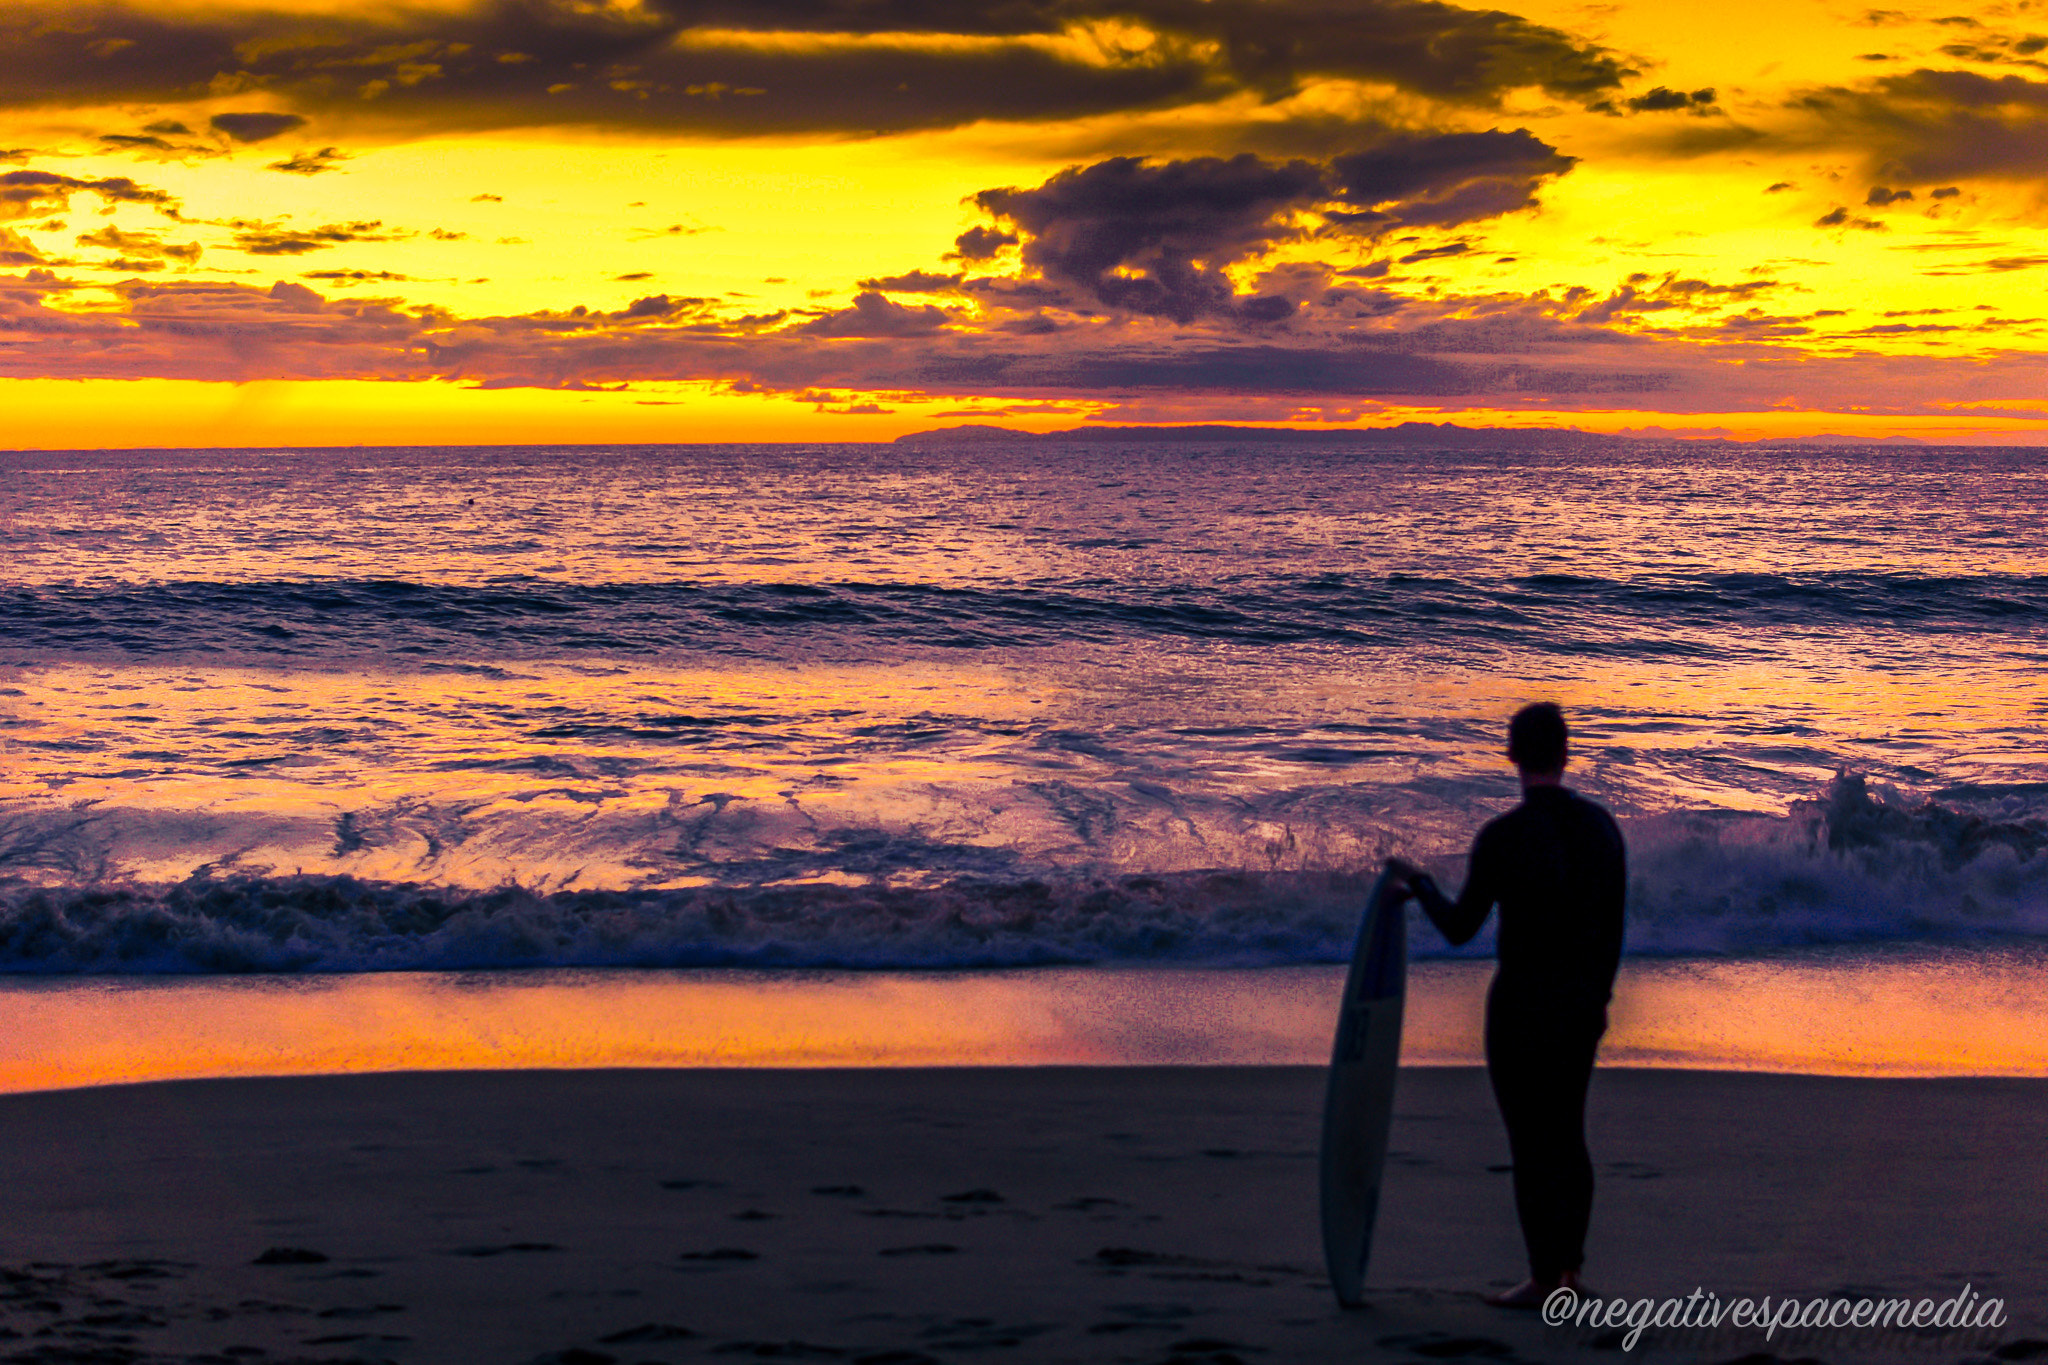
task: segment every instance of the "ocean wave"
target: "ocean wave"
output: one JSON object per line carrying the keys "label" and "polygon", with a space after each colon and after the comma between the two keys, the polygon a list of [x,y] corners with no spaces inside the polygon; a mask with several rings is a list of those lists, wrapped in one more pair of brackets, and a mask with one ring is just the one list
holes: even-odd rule
{"label": "ocean wave", "polygon": [[1370,882],[1353,874],[1218,874],[956,882],[932,888],[809,886],[537,894],[515,887],[473,892],[327,876],[205,878],[166,886],[34,889],[0,911],[0,970],[42,973],[288,972],[587,966],[887,968],[947,969],[1138,961],[1256,964],[1332,960],[1346,944],[1347,924]]}
{"label": "ocean wave", "polygon": [[[206,875],[173,884],[0,885],[0,972],[54,974],[308,972],[581,966],[954,969],[1143,962],[1245,966],[1343,961],[1371,875],[1356,870],[962,877],[934,886],[808,884],[539,892],[513,887],[477,890],[336,876]],[[1818,945],[1899,942],[1994,942],[2048,937],[2048,788],[1973,788],[1915,800],[1846,775],[1783,817],[1691,811],[1631,820],[1630,952],[1673,955],[1752,953]],[[1430,929],[1417,925],[1412,935],[1418,957],[1449,955]],[[1490,952],[1490,933],[1465,952]]]}
{"label": "ocean wave", "polygon": [[656,654],[679,649],[756,653],[789,636],[849,636],[960,650],[1153,637],[1265,644],[1312,642],[1439,642],[1451,626],[1460,639],[1582,654],[1700,655],[1709,651],[1690,631],[1726,636],[1847,626],[1957,632],[2008,631],[2048,624],[2048,575],[1939,576],[1843,572],[1796,575],[1741,573],[1620,580],[1559,574],[1528,575],[1491,582],[1409,575],[1326,574],[1189,583],[1074,582],[1002,587],[908,583],[576,584],[531,578],[487,587],[372,580],[19,587],[0,590],[0,633],[22,653],[140,655],[224,651],[264,660],[379,654],[413,658]]}
{"label": "ocean wave", "polygon": [[1828,944],[1989,940],[2048,937],[2048,821],[2041,813],[2047,790],[2036,786],[1954,789],[1938,799],[1913,799],[1892,789],[1873,790],[1861,776],[1843,774],[1815,799],[1797,802],[1786,817],[1678,812],[1635,822],[1628,829],[1632,852],[1630,950],[1672,954],[1739,951]]}

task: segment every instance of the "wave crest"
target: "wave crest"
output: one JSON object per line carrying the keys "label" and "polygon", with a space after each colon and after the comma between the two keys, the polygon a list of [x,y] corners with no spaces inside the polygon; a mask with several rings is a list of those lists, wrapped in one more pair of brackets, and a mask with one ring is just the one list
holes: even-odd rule
{"label": "wave crest", "polygon": [[[1340,961],[1348,954],[1369,871],[1049,875],[1037,878],[961,878],[936,886],[820,884],[538,893],[512,886],[480,891],[337,876],[210,875],[171,883],[0,887],[0,972],[57,974],[307,972],[582,966],[949,969],[1138,962],[1247,966]],[[1630,952],[1653,954],[1753,953],[1809,945],[2048,938],[2048,785],[1957,789],[1917,802],[1845,775],[1783,817],[1690,811],[1631,821]],[[1418,956],[1448,955],[1427,927],[1416,927]],[[1466,951],[1489,952],[1490,933]]]}

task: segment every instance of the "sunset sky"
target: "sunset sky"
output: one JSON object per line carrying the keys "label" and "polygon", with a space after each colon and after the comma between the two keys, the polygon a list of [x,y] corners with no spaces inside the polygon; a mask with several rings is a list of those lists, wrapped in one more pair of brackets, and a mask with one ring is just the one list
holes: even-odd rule
{"label": "sunset sky", "polygon": [[2032,444],[2048,435],[2048,5],[2041,0],[1874,9],[1819,0],[1521,5],[1509,12],[1421,0],[459,0],[146,0],[95,5],[3,0],[0,20],[0,446],[27,447],[393,442],[872,440],[968,420],[1044,429],[1086,421],[1380,424],[1407,419],[1767,436],[1819,433]]}

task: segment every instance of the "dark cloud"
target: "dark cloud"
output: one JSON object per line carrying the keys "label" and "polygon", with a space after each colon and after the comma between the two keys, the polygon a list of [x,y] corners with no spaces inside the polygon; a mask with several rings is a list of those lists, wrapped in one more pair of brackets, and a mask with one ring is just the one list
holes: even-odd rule
{"label": "dark cloud", "polygon": [[[1575,163],[1525,131],[1401,136],[1323,164],[1304,160],[1272,162],[1252,154],[1158,162],[1123,156],[1064,171],[1037,187],[992,189],[976,195],[973,202],[1023,238],[1022,263],[1055,285],[1073,287],[1102,307],[1188,323],[1204,318],[1226,318],[1253,325],[1276,322],[1293,314],[1295,301],[1282,293],[1240,295],[1227,269],[1316,231],[1377,233],[1401,227],[1459,225],[1528,207],[1542,178],[1562,173]],[[1313,210],[1326,226],[1319,229],[1302,216]]]}
{"label": "dark cloud", "polygon": [[826,337],[875,338],[927,336],[945,327],[951,319],[943,309],[930,305],[913,308],[896,303],[869,289],[858,294],[850,307],[817,317],[801,325],[797,330],[805,335]]}
{"label": "dark cloud", "polygon": [[859,288],[864,291],[894,292],[928,294],[956,292],[964,280],[961,275],[943,275],[919,270],[893,276],[871,278],[860,281]]}
{"label": "dark cloud", "polygon": [[1847,227],[1865,230],[1878,231],[1885,230],[1885,224],[1872,219],[1853,216],[1846,207],[1837,206],[1815,221],[1814,226],[1821,228]]}
{"label": "dark cloud", "polygon": [[126,153],[141,159],[163,162],[172,161],[183,163],[226,156],[229,152],[216,140],[195,140],[191,130],[185,123],[172,119],[159,119],[144,126],[140,132],[99,134],[97,140],[102,149],[109,152]]}
{"label": "dark cloud", "polygon": [[198,261],[202,249],[197,242],[167,243],[158,234],[128,231],[109,225],[97,231],[79,235],[76,239],[78,245],[117,251],[130,258],[175,260],[189,264]]}
{"label": "dark cloud", "polygon": [[1893,189],[1883,186],[1873,186],[1866,196],[1865,205],[1869,207],[1885,207],[1897,203],[1914,201],[1915,195],[1913,191],[1904,189]]}
{"label": "dark cloud", "polygon": [[1471,248],[1467,243],[1455,242],[1411,252],[1399,258],[1399,263],[1405,265],[1450,256],[1456,256],[1469,253]]}
{"label": "dark cloud", "polygon": [[2048,84],[2015,75],[1987,76],[1968,71],[1922,69],[1881,78],[1859,87],[1829,87],[1803,93],[1794,103],[1833,139],[1866,149],[1872,171],[1890,181],[1916,185],[1970,178],[2037,180],[2048,178]]}
{"label": "dark cloud", "polygon": [[632,229],[628,235],[632,240],[641,241],[652,240],[665,237],[684,237],[698,235],[717,230],[712,227],[700,225],[677,223],[654,229],[640,228]]}
{"label": "dark cloud", "polygon": [[2010,64],[2048,71],[2048,62],[2044,62],[2033,55],[2041,50],[2036,37],[2030,36],[2019,40],[1994,38],[1987,41],[1945,44],[1938,50],[1944,55],[1960,60],[1989,64]]}
{"label": "dark cloud", "polygon": [[258,256],[300,255],[353,242],[379,242],[399,240],[412,236],[409,232],[387,229],[380,220],[332,223],[309,228],[295,228],[276,223],[236,221],[228,224],[233,230],[232,242],[235,249]]}
{"label": "dark cloud", "polygon": [[1206,315],[1233,313],[1243,303],[1223,269],[1302,234],[1289,220],[1295,211],[1328,197],[1326,168],[1302,161],[1274,165],[1248,153],[1230,159],[1208,158],[1152,164],[1127,156],[1061,172],[1035,189],[991,189],[974,196],[979,207],[1024,231],[1023,263],[1056,282],[1078,286],[1105,306],[1187,322]]}
{"label": "dark cloud", "polygon": [[1642,95],[1622,100],[1622,106],[1634,112],[1686,111],[1700,113],[1715,111],[1716,91],[1711,87],[1688,92],[1657,86]]}
{"label": "dark cloud", "polygon": [[[1730,285],[1681,276],[1674,272],[1658,277],[1640,271],[1629,276],[1618,289],[1598,301],[1580,307],[1570,316],[1579,324],[1606,324],[1624,318],[1639,318],[1652,314],[1679,311],[1698,313],[1748,301],[1756,297],[1786,287],[1779,281],[1771,279],[1752,280]],[[1753,327],[1759,322],[1753,310],[1745,320],[1728,320]],[[1580,295],[1567,295],[1568,301],[1577,304]]]}
{"label": "dark cloud", "polygon": [[97,140],[106,150],[157,154],[163,158],[172,159],[196,155],[218,155],[217,149],[189,143],[176,143],[165,137],[153,134],[101,134]]}
{"label": "dark cloud", "polygon": [[0,227],[0,266],[17,267],[36,265],[44,261],[45,257],[29,240],[14,230]]}
{"label": "dark cloud", "polygon": [[413,277],[390,271],[373,271],[333,269],[329,270],[313,270],[301,272],[300,278],[327,282],[346,286],[365,283],[408,282]]}
{"label": "dark cloud", "polygon": [[1566,173],[1576,162],[1524,130],[1400,136],[1364,151],[1337,157],[1331,164],[1343,199],[1367,211],[1374,220],[1390,226],[1454,226],[1512,212],[1532,205],[1542,180]]}
{"label": "dark cloud", "polygon": [[675,297],[665,294],[655,294],[636,299],[617,315],[624,319],[663,319],[686,313],[700,312],[709,307],[710,301],[701,297]]}
{"label": "dark cloud", "polygon": [[[49,306],[50,297],[72,287],[44,271],[0,281],[0,339],[14,344],[0,347],[0,373],[43,373],[61,375],[129,375],[213,380],[253,378],[410,378],[420,373],[417,361],[408,362],[406,349],[423,324],[379,301],[329,301],[304,286],[280,281],[266,290],[238,284],[129,280],[107,287],[112,308],[83,314]],[[34,369],[25,368],[26,350],[34,353]]]}
{"label": "dark cloud", "polygon": [[[1622,394],[1631,406],[1667,410],[1761,410],[1791,397],[1816,408],[1848,392],[1875,411],[1943,411],[1961,385],[1978,401],[2039,396],[2037,355],[1979,351],[1961,360],[1854,353],[1819,357],[1798,347],[1810,320],[1750,310],[1659,332],[1643,329],[1640,308],[1619,309],[1611,324],[1587,321],[1593,299],[1514,294],[1405,299],[1369,290],[1333,290],[1305,308],[1294,331],[1253,339],[1141,320],[1119,327],[1029,333],[864,295],[868,302],[824,317],[721,317],[709,301],[649,296],[615,312],[579,308],[514,316],[462,318],[435,308],[406,309],[387,299],[330,298],[290,281],[268,287],[134,278],[101,287],[93,308],[65,304],[82,286],[43,268],[0,278],[0,376],[440,380],[494,388],[537,386],[589,390],[684,380],[847,405],[876,394],[1012,403],[1144,395],[1242,413],[1269,399],[1375,398],[1608,407]],[[1631,283],[1637,301],[1688,292],[1740,301],[1736,287],[1673,277]]]}
{"label": "dark cloud", "polygon": [[110,203],[129,203],[149,206],[176,218],[179,204],[169,193],[139,184],[125,176],[83,179],[44,170],[25,169],[0,173],[0,220],[65,211],[74,193],[91,193]]}
{"label": "dark cloud", "polygon": [[210,127],[238,142],[253,143],[264,141],[300,127],[306,123],[306,119],[298,114],[271,112],[227,112],[214,115],[209,122]]}
{"label": "dark cloud", "polygon": [[350,159],[337,148],[330,146],[316,151],[303,150],[284,160],[268,163],[266,169],[283,173],[305,176],[317,175],[337,168],[339,164]]}
{"label": "dark cloud", "polygon": [[171,103],[218,90],[256,90],[301,112],[243,111],[213,116],[212,128],[240,142],[273,138],[326,109],[445,129],[599,123],[738,135],[823,130],[874,133],[990,120],[1061,120],[1116,111],[1167,108],[1247,91],[1272,101],[1326,77],[1384,83],[1436,99],[1487,108],[1518,88],[1591,103],[1609,95],[1630,72],[1600,47],[1511,14],[1428,0],[711,0],[646,0],[634,6],[498,0],[457,8],[365,6],[309,18],[285,8],[147,9],[132,1],[84,8],[57,0],[26,0],[0,16],[0,105]]}
{"label": "dark cloud", "polygon": [[960,234],[955,240],[955,249],[947,258],[971,262],[990,261],[1005,248],[1016,245],[1020,240],[1017,235],[986,226],[977,226]]}
{"label": "dark cloud", "polygon": [[1980,274],[1999,274],[2048,266],[2048,255],[2019,255],[1994,257],[1972,262],[1946,262],[1942,267],[1926,269],[1920,273],[1932,276],[1960,276]]}

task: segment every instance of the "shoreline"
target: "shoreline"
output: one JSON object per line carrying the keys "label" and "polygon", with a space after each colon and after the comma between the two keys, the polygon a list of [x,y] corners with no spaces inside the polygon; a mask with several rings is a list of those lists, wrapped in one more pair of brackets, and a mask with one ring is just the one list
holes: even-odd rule
{"label": "shoreline", "polygon": [[[624,1067],[754,1068],[955,1066],[1320,1065],[1327,1061],[1343,965],[1262,968],[1096,967],[944,972],[852,972],[637,968],[230,976],[0,977],[0,1093],[205,1077]],[[1624,959],[1602,1058],[1606,1067],[1820,1075],[2048,1077],[2048,949],[1839,952],[1748,959]],[[1411,967],[1402,1061],[1411,1066],[1476,1064],[1482,1059],[1481,1018],[1492,961],[1434,959]]]}

